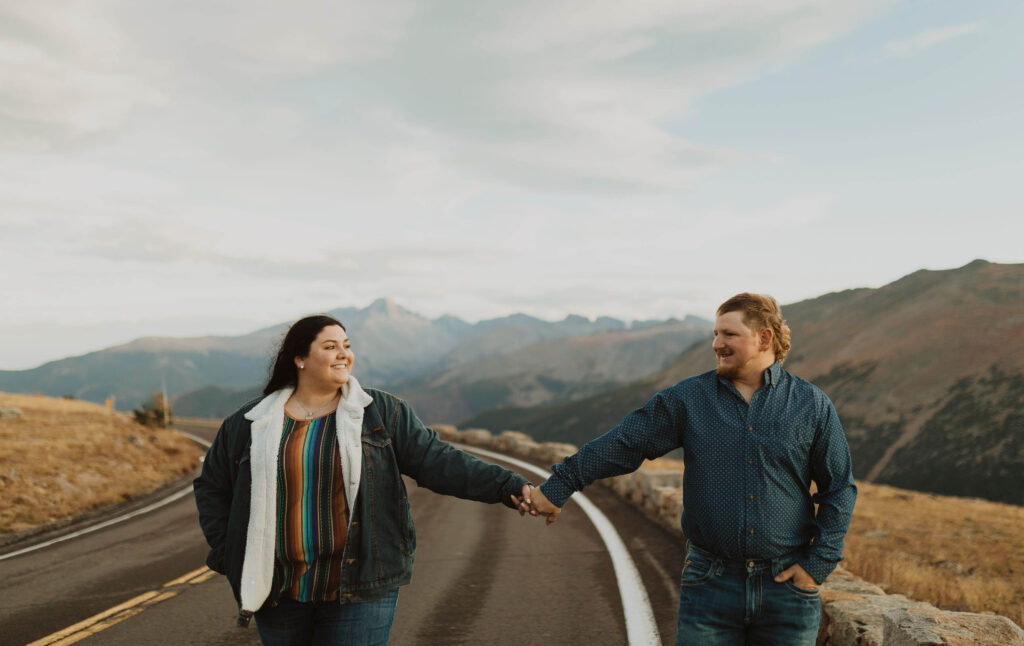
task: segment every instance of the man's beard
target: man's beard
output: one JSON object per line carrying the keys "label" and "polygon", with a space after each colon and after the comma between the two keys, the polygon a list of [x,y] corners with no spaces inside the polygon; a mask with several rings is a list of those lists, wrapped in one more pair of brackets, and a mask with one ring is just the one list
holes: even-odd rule
{"label": "man's beard", "polygon": [[716,369],[717,375],[726,379],[733,379],[739,376],[741,366],[734,364],[725,364],[719,363]]}

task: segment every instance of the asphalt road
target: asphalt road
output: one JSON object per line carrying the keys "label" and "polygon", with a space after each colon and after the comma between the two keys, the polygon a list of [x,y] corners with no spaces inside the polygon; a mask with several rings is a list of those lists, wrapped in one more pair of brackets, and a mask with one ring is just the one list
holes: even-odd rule
{"label": "asphalt road", "polygon": [[[599,536],[578,506],[570,502],[555,525],[546,527],[541,519],[524,517],[500,505],[486,505],[434,494],[407,481],[419,541],[413,583],[401,589],[391,642],[394,646],[575,644],[619,646],[627,643],[621,601],[610,559]],[[162,508],[105,529],[0,562],[0,646],[30,644],[127,602],[127,607],[70,634],[84,645],[117,644],[258,644],[255,627],[242,630],[234,626],[236,607],[224,578],[200,571],[207,548],[198,528],[193,500],[188,496]],[[673,644],[679,573],[683,558],[681,541],[603,488],[595,485],[585,493],[617,527],[643,579],[664,644]],[[212,437],[212,429],[196,427],[184,429],[204,437]],[[25,545],[20,544],[0,550],[0,557]],[[50,638],[49,644],[72,643]]]}

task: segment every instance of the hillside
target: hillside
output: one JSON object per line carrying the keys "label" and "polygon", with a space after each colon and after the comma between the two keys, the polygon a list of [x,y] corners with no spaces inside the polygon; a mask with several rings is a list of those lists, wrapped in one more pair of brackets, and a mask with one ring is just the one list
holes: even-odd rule
{"label": "hillside", "polygon": [[[793,349],[784,367],[818,385],[834,400],[848,436],[858,478],[910,489],[1024,504],[1024,357],[1024,265],[976,261],[955,270],[918,271],[881,288],[848,290],[782,307],[792,331]],[[498,429],[521,429],[539,439],[582,443],[612,427],[625,414],[644,403],[656,391],[714,367],[709,338],[694,344],[662,371],[628,385],[579,401],[555,406],[488,411],[469,419],[462,425]]]}
{"label": "hillside", "polygon": [[554,401],[579,399],[640,378],[665,367],[682,347],[707,334],[711,323],[688,317],[684,322],[678,320],[540,342],[518,349],[456,365],[452,368],[418,378],[402,380],[387,385],[387,389],[410,401],[421,418],[429,422],[458,421],[483,410],[509,405],[528,406]]}
{"label": "hillside", "polygon": [[123,414],[114,413],[97,404],[32,395],[0,393],[0,408],[17,408],[21,416],[0,416],[0,482],[4,503],[0,508],[0,534],[21,531],[75,516],[96,507],[123,501],[154,490],[169,480],[188,472],[197,464],[201,451],[192,441],[172,431],[140,426]]}

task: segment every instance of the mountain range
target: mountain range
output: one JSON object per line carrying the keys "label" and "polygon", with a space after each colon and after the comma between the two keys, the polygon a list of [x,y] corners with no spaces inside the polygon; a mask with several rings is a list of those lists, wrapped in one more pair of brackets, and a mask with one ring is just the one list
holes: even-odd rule
{"label": "mountain range", "polygon": [[[848,437],[858,478],[910,489],[1024,504],[1024,329],[1024,264],[996,264],[979,260],[954,270],[920,270],[882,287],[845,290],[782,306],[794,340],[785,368],[817,384],[834,400]],[[355,371],[364,385],[385,388],[409,400],[423,420],[499,430],[520,429],[537,439],[582,444],[611,427],[662,388],[714,367],[709,321],[695,317],[629,323],[606,317],[591,320],[575,315],[553,323],[521,314],[472,323],[448,315],[429,320],[383,298],[364,308],[341,308],[329,312],[345,323],[356,353]],[[165,382],[178,416],[222,417],[259,392],[266,377],[271,354],[289,324],[283,323],[236,337],[149,338],[21,371],[0,371],[0,390],[74,397],[99,402],[113,394],[121,411],[136,406]]]}
{"label": "mountain range", "polygon": [[[631,325],[607,316],[592,321],[574,314],[554,323],[522,314],[470,323],[449,315],[431,320],[407,310],[389,299],[380,299],[365,308],[342,308],[327,312],[345,324],[356,354],[355,371],[362,384],[394,389],[391,384],[408,384],[411,402],[424,404],[421,412],[427,420],[452,422],[489,407],[540,403],[584,395],[628,381],[664,367],[689,340],[710,330],[710,322],[699,319],[636,322]],[[0,390],[71,397],[98,402],[114,395],[119,410],[134,408],[166,384],[177,416],[223,417],[259,392],[266,378],[272,354],[290,323],[283,323],[237,337],[217,336],[183,338],[149,337],[84,355],[50,362],[30,370],[0,372]],[[515,376],[540,384],[525,400],[520,389],[483,394],[484,386],[498,379],[488,364],[521,365]],[[619,354],[619,375],[608,376],[602,366],[608,359],[595,356],[600,350],[610,357],[613,347],[624,344],[630,351]],[[436,386],[444,383],[444,395],[462,403],[438,405]],[[573,380],[563,367],[576,366],[578,385],[558,382]],[[482,365],[482,379],[464,378],[477,372],[474,366]],[[541,361],[523,362],[522,357],[537,356]]]}
{"label": "mountain range", "polygon": [[[880,288],[847,290],[783,306],[783,314],[791,328],[793,346],[784,368],[820,386],[834,401],[849,441],[858,478],[916,490],[1024,504],[1024,327],[1024,264],[994,264],[979,260],[957,269],[938,271],[921,270]],[[465,421],[463,426],[522,430],[537,439],[581,444],[607,430],[658,391],[686,378],[715,368],[709,336],[684,351],[666,368],[633,383],[574,402],[486,411]]]}

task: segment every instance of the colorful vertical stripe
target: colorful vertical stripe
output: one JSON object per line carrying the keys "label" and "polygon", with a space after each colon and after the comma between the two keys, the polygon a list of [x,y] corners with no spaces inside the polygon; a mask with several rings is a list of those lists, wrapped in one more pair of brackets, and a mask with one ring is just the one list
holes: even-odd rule
{"label": "colorful vertical stripe", "polygon": [[282,596],[305,602],[329,601],[337,598],[347,527],[347,506],[336,432],[334,412],[326,416],[311,420],[296,420],[286,415],[279,456],[278,526],[275,565],[275,579]]}

